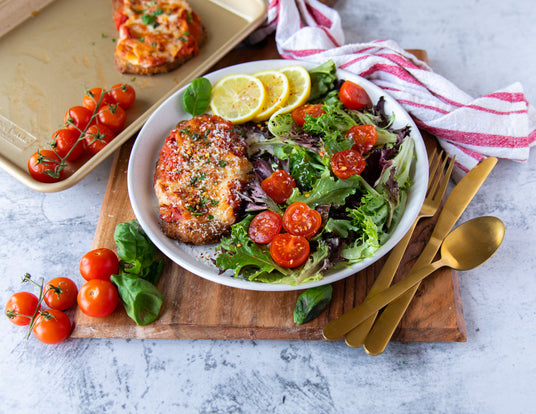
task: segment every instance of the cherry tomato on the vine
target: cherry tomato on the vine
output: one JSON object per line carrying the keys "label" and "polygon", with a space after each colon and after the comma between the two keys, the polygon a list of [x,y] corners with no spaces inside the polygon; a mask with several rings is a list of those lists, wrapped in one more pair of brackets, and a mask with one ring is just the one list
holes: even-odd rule
{"label": "cherry tomato on the vine", "polygon": [[314,236],[320,228],[322,223],[322,219],[320,213],[314,209],[311,208],[306,204],[302,202],[293,202],[285,211],[282,221],[283,228],[289,233],[298,236],[302,236],[308,239]]}
{"label": "cherry tomato on the vine", "polygon": [[292,111],[291,115],[295,123],[302,127],[305,123],[307,114],[316,118],[325,113],[323,108],[323,104],[306,104],[301,106],[300,106]]}
{"label": "cherry tomato on the vine", "polygon": [[110,315],[117,307],[119,300],[118,292],[116,286],[111,282],[107,280],[97,279],[93,279],[86,282],[80,289],[78,293],[77,300],[78,305],[82,312],[87,315],[93,317],[104,317]]}
{"label": "cherry tomato on the vine", "polygon": [[287,171],[283,170],[277,170],[268,177],[261,182],[261,186],[268,196],[269,196],[277,203],[284,203],[292,193],[296,185],[294,178]]}
{"label": "cherry tomato on the vine", "polygon": [[63,179],[63,171],[61,167],[61,159],[53,151],[44,149],[45,150],[40,150],[33,154],[28,161],[28,170],[31,176],[36,180],[45,183],[52,183],[57,182]]}
{"label": "cherry tomato on the vine", "polygon": [[92,155],[96,154],[100,151],[110,142],[115,138],[115,134],[108,127],[104,125],[91,125],[86,131],[84,136],[85,142],[87,148]]}
{"label": "cherry tomato on the vine", "polygon": [[111,275],[119,273],[119,260],[115,252],[107,248],[97,248],[86,253],[80,260],[79,267],[80,272],[83,278],[88,281],[94,279],[110,280]]}
{"label": "cherry tomato on the vine", "polygon": [[56,344],[66,339],[71,333],[72,326],[69,318],[65,313],[60,310],[54,309],[43,311],[41,311],[36,318],[32,329],[34,336],[40,341],[47,344]]}
{"label": "cherry tomato on the vine", "polygon": [[51,146],[60,157],[64,159],[67,155],[66,161],[73,161],[79,158],[84,151],[83,140],[79,140],[81,135],[80,131],[72,127],[63,128],[52,134],[52,141]]}
{"label": "cherry tomato on the vine", "polygon": [[122,108],[126,110],[130,108],[134,104],[136,97],[136,93],[133,87],[127,84],[117,84],[111,87],[110,94],[115,103],[119,104]]}
{"label": "cherry tomato on the vine", "polygon": [[270,251],[272,258],[279,266],[287,268],[294,268],[300,266],[308,259],[310,251],[309,241],[302,236],[297,236],[287,233],[278,233],[273,239],[270,246]]}
{"label": "cherry tomato on the vine", "polygon": [[363,87],[351,81],[346,80],[342,85],[339,91],[339,97],[344,106],[345,106],[349,109],[356,110],[360,110],[368,106],[371,106],[371,100],[368,94]]}
{"label": "cherry tomato on the vine", "polygon": [[375,126],[370,124],[364,125],[355,125],[350,128],[347,132],[346,136],[353,139],[354,144],[351,148],[358,151],[362,154],[364,154],[371,150],[375,144],[377,139],[377,131]]}
{"label": "cherry tomato on the vine", "polygon": [[44,301],[50,308],[60,310],[65,310],[73,306],[77,301],[77,296],[78,290],[76,284],[71,279],[64,277],[58,277],[49,281],[44,288]]}
{"label": "cherry tomato on the vine", "polygon": [[99,123],[105,125],[116,134],[122,130],[125,124],[126,120],[126,113],[124,109],[118,104],[107,104],[99,107],[97,118],[98,118]]}
{"label": "cherry tomato on the vine", "polygon": [[366,166],[366,162],[361,153],[353,149],[348,149],[335,153],[330,162],[331,169],[336,176],[342,179],[346,179],[353,175],[358,175],[362,173]]}
{"label": "cherry tomato on the vine", "polygon": [[113,100],[109,93],[104,92],[104,96],[102,96],[103,92],[103,88],[95,88],[89,89],[86,93],[83,98],[83,106],[93,112],[95,111],[95,108],[108,104],[113,103]]}
{"label": "cherry tomato on the vine", "polygon": [[274,237],[274,236],[280,232],[282,227],[282,220],[280,215],[270,210],[265,210],[253,218],[249,226],[248,233],[249,237],[255,242],[259,244],[268,244]]}
{"label": "cherry tomato on the vine", "polygon": [[90,110],[83,106],[73,106],[67,110],[64,116],[64,122],[67,127],[72,127],[76,128],[80,131],[84,131],[89,124],[92,120],[93,111]]}
{"label": "cherry tomato on the vine", "polygon": [[23,326],[29,324],[38,306],[38,300],[37,296],[29,292],[22,291],[14,294],[8,299],[5,309],[5,313],[9,320],[16,325]]}

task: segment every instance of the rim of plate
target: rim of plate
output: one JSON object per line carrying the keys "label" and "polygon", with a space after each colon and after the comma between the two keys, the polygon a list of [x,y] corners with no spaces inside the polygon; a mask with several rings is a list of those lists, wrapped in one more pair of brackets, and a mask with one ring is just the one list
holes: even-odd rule
{"label": "rim of plate", "polygon": [[[328,271],[321,280],[295,286],[255,282],[233,277],[231,270],[221,274],[212,261],[216,256],[214,250],[215,245],[195,246],[179,242],[168,237],[161,231],[157,200],[153,188],[153,179],[157,160],[166,137],[180,120],[192,118],[182,107],[182,96],[187,86],[183,87],[168,98],[155,110],[142,127],[134,143],[129,160],[127,175],[128,194],[134,214],[148,236],[161,252],[178,265],[196,275],[219,284],[242,289],[260,291],[285,291],[302,290],[336,282],[360,271],[371,265],[390,251],[407,232],[417,217],[424,200],[428,183],[428,159],[425,145],[420,132],[410,116],[400,104],[386,92],[364,78],[343,70],[338,70],[337,75],[340,79],[351,80],[363,86],[373,101],[377,102],[380,96],[384,96],[386,101],[386,111],[395,113],[395,126],[399,127],[407,125],[411,127],[411,137],[414,141],[417,158],[412,179],[413,185],[408,194],[408,203],[402,218],[386,243],[379,248],[373,256],[351,266],[337,271]],[[226,75],[238,73],[253,73],[268,69],[277,69],[288,66],[300,65],[308,69],[318,66],[316,63],[278,59],[249,62],[227,67],[202,76],[210,80],[212,84]]]}

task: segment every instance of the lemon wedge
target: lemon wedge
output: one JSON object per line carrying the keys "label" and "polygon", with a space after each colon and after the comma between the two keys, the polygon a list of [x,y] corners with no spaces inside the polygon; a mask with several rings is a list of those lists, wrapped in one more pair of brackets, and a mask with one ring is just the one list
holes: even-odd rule
{"label": "lemon wedge", "polygon": [[270,118],[271,115],[278,109],[285,105],[290,94],[290,84],[285,74],[279,71],[273,70],[266,70],[252,74],[263,83],[266,93],[265,101],[261,110],[253,119],[253,121],[258,122],[264,121]]}
{"label": "lemon wedge", "polygon": [[275,111],[275,112],[272,116],[283,113],[289,112],[301,105],[303,105],[309,98],[311,90],[311,82],[309,72],[304,67],[296,65],[282,68],[278,70],[285,75],[289,81],[290,91],[286,104],[281,108]]}
{"label": "lemon wedge", "polygon": [[265,101],[266,93],[262,82],[257,78],[251,75],[241,74],[233,74],[225,77],[218,81],[213,88],[210,102],[210,106],[213,112],[217,115],[236,124],[244,123],[254,118],[261,110]]}

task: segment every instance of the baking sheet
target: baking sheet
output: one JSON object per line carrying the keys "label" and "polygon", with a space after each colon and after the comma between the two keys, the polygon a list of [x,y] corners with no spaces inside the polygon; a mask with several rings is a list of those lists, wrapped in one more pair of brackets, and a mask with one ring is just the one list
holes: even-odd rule
{"label": "baking sheet", "polygon": [[[119,74],[112,65],[117,33],[113,23],[110,0],[57,0],[0,38],[0,60],[2,67],[0,74],[0,167],[32,189],[44,192],[62,191],[77,183],[101,162],[114,152],[139,129],[152,112],[169,96],[182,86],[201,75],[252,32],[265,18],[267,3],[263,0],[189,0],[192,7],[203,21],[209,33],[207,42],[198,56],[171,73],[149,77]],[[123,132],[96,156],[78,161],[66,171],[67,178],[60,182],[48,184],[36,181],[27,172],[27,160],[38,148],[45,148],[53,132],[62,126],[64,114],[69,107],[81,104],[85,89],[96,87],[108,88],[119,82],[131,83],[137,91],[137,102],[128,110],[127,124]]]}

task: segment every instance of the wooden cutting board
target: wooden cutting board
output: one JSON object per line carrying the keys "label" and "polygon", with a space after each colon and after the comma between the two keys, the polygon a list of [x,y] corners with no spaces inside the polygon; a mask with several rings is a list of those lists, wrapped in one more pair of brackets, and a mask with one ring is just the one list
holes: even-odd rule
{"label": "wooden cutting board", "polygon": [[[355,275],[333,284],[333,298],[329,306],[318,318],[304,325],[298,325],[293,323],[293,309],[301,291],[285,292],[257,292],[223,286],[196,276],[167,259],[165,269],[157,288],[164,294],[164,305],[158,320],[146,327],[139,327],[127,316],[121,306],[110,316],[105,318],[90,318],[77,309],[75,315],[75,326],[72,336],[79,337],[225,339],[256,339],[321,340],[324,325],[359,304],[365,297],[385,261],[380,261]],[[394,335],[392,340],[403,341],[458,342],[467,340],[457,272],[447,269],[441,269],[422,283],[413,301]],[[128,197],[126,176],[129,156],[133,141],[131,138],[115,155],[92,247],[107,247],[115,250],[113,235],[116,224],[135,218]],[[256,49],[247,47],[236,49],[220,61],[213,69],[253,60],[280,58],[272,37]],[[400,279],[413,264],[430,236],[437,217],[419,222],[395,279]],[[427,59],[426,53],[420,49],[411,51],[422,59]],[[427,137],[426,142],[429,149],[437,145],[433,138]]]}

